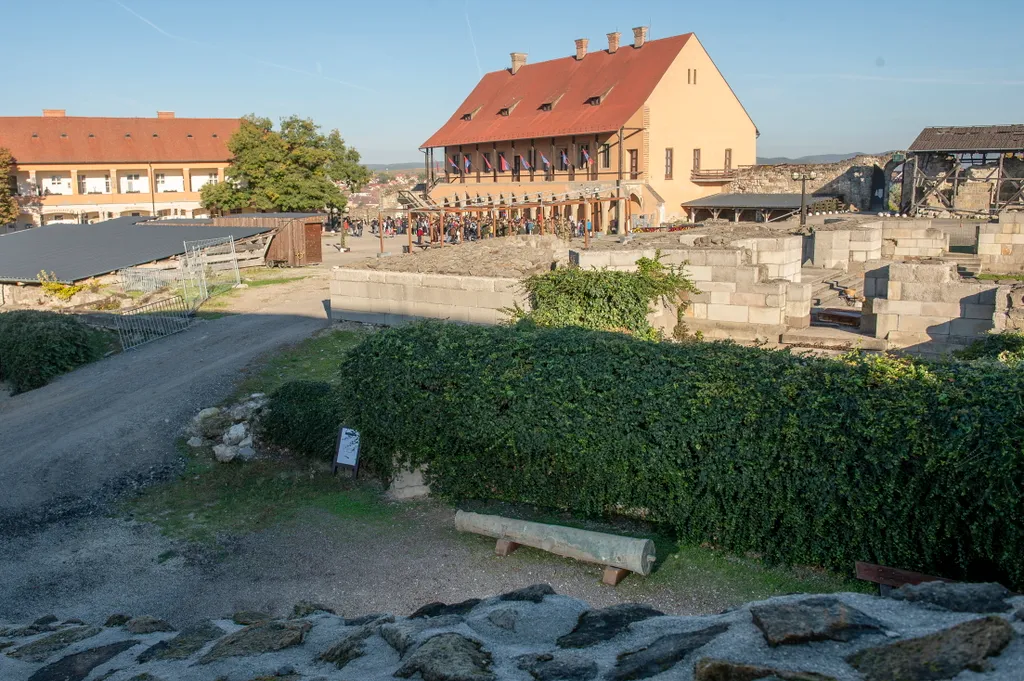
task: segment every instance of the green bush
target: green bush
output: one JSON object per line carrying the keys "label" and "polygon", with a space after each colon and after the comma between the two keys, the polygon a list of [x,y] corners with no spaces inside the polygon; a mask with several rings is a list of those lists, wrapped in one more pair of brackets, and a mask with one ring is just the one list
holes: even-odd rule
{"label": "green bush", "polygon": [[849,570],[856,559],[953,576],[996,577],[1024,589],[1024,411],[1024,371],[993,362],[915,363],[906,359],[865,356],[822,359],[723,343],[643,343],[627,336],[574,329],[486,328],[428,323],[372,334],[342,367],[339,397],[349,425],[361,430],[364,462],[388,473],[396,453],[412,464],[428,463],[433,492],[450,499],[489,498],[538,504],[590,515],[631,514],[671,526],[683,540],[761,554],[768,560]]}
{"label": "green bush", "polygon": [[55,377],[101,357],[103,352],[99,332],[93,331],[74,317],[51,312],[24,310],[0,314],[0,379],[8,381],[16,392],[22,392],[43,386]]}
{"label": "green bush", "polygon": [[547,273],[526,278],[522,283],[530,299],[531,311],[525,311],[518,307],[512,310],[511,320],[546,328],[577,327],[594,330],[619,331],[647,340],[657,340],[661,334],[649,324],[647,317],[651,303],[662,297],[684,310],[687,304],[681,294],[700,292],[679,268],[674,268],[660,263],[660,252],[653,258],[639,258],[636,271],[616,271],[605,269],[560,268]]}
{"label": "green bush", "polygon": [[980,340],[974,342],[963,350],[953,353],[960,359],[966,360],[987,359],[994,359],[1008,365],[1017,366],[1024,360],[1024,333],[1005,332],[998,334],[991,334]]}
{"label": "green bush", "polygon": [[261,434],[264,440],[297,454],[313,458],[329,457],[333,450],[341,419],[337,396],[329,383],[317,381],[293,381],[283,385],[269,395],[266,411],[260,419]]}

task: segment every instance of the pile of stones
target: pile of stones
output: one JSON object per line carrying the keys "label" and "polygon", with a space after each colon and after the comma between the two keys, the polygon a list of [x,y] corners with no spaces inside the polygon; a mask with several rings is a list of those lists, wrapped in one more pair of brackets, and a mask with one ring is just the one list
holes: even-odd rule
{"label": "pile of stones", "polygon": [[941,679],[1018,680],[1024,668],[1024,597],[1012,597],[1001,585],[931,583],[899,589],[886,598],[848,593],[825,596],[787,595],[710,616],[669,616],[648,605],[622,604],[595,610],[582,601],[558,595],[548,585],[536,585],[484,600],[472,599],[455,604],[429,603],[405,618],[382,613],[347,619],[318,604],[303,602],[285,617],[249,611],[221,620],[197,622],[177,632],[168,622],[151,617],[112,616],[101,626],[47,615],[24,627],[0,628],[0,677],[6,681],[165,681],[177,680],[276,681],[413,678],[428,681],[568,681],[658,679],[713,681],[933,681]]}
{"label": "pile of stones", "polygon": [[211,447],[216,460],[222,463],[228,463],[234,461],[248,461],[256,457],[257,452],[254,439],[256,423],[267,402],[266,396],[262,393],[254,393],[237,403],[225,408],[209,407],[198,412],[189,425],[187,433],[190,437],[187,442],[192,448]]}

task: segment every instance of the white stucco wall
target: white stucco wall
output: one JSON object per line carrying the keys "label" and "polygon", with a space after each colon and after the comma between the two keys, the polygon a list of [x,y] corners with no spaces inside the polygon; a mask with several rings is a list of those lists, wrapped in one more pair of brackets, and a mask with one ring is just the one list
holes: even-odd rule
{"label": "white stucco wall", "polygon": [[148,178],[146,169],[136,171],[118,171],[118,188],[120,193],[128,193],[131,191],[138,193],[147,193],[150,191]]}
{"label": "white stucco wall", "polygon": [[215,170],[206,171],[198,170],[193,170],[191,176],[191,191],[198,192],[206,184],[211,181],[216,182],[217,180],[217,171]]}

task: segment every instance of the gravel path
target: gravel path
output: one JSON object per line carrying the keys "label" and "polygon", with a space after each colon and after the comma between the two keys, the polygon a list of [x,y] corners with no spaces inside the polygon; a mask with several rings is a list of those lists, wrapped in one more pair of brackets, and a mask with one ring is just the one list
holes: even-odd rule
{"label": "gravel path", "polygon": [[[323,276],[277,287],[276,300],[257,314],[242,314],[198,323],[187,331],[79,369],[42,388],[0,401],[0,536],[21,533],[37,524],[86,513],[119,491],[166,472],[176,459],[175,441],[185,423],[198,409],[217,403],[231,394],[241,369],[258,356],[307,337],[327,323],[320,300],[326,297],[327,282]],[[245,294],[267,296],[258,289]]]}

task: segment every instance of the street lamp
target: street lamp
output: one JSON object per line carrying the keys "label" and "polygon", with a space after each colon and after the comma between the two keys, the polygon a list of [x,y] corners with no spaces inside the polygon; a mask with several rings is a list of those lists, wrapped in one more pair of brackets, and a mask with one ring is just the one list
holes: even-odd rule
{"label": "street lamp", "polygon": [[350,207],[346,201],[346,205],[342,209],[342,218],[340,228],[340,248],[342,249],[346,248],[346,230],[348,218],[350,211]]}
{"label": "street lamp", "polygon": [[812,180],[816,179],[816,172],[812,171],[808,173],[795,171],[791,174],[794,181],[801,181],[801,198],[800,221],[800,227],[806,226],[807,218],[806,189],[806,184],[807,180]]}

